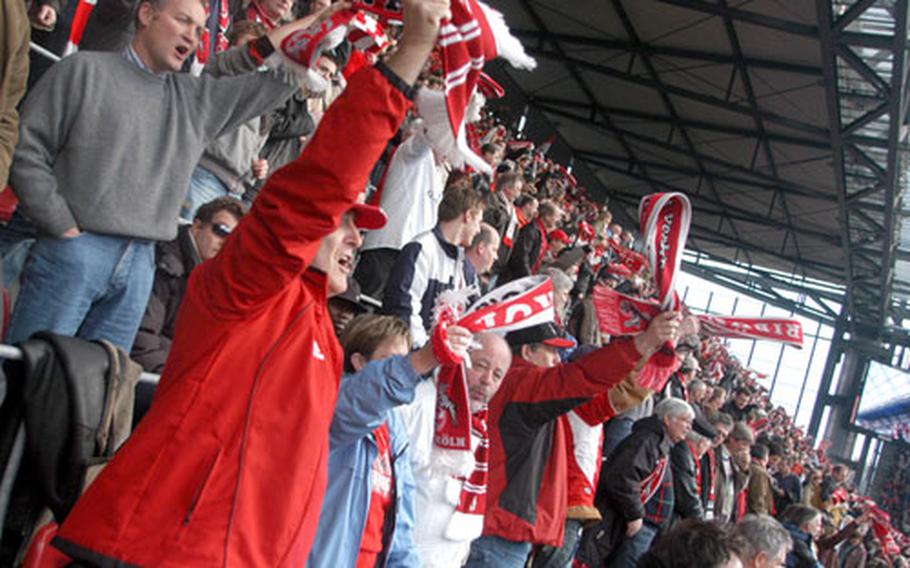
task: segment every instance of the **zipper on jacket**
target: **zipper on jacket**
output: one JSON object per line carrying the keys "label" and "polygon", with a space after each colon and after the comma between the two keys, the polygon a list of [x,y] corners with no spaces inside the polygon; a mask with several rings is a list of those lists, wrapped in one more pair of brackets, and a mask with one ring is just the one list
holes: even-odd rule
{"label": "zipper on jacket", "polygon": [[305,314],[315,302],[314,300],[304,306],[270,348],[257,370],[252,387],[246,413],[241,443],[237,477],[235,485],[233,501],[229,517],[224,547],[223,566],[228,568],[230,544],[235,516],[239,498],[240,486],[246,458],[245,452],[252,419],[252,413],[258,387],[265,368],[273,355],[288,337]]}
{"label": "zipper on jacket", "polygon": [[189,525],[192,517],[196,510],[208,484],[219,458],[221,454],[221,449],[218,449],[211,461],[201,481],[198,486],[184,519],[183,523],[185,527]]}

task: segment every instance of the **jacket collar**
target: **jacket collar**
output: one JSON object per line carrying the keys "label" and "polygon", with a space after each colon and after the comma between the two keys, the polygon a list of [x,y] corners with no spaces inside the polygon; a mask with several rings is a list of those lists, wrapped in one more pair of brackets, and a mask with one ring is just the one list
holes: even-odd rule
{"label": "jacket collar", "polygon": [[315,268],[310,267],[303,273],[302,278],[305,284],[311,291],[318,301],[318,305],[326,305],[329,293],[328,288],[328,279],[325,273]]}
{"label": "jacket collar", "polygon": [[451,258],[457,260],[459,247],[458,246],[448,242],[443,235],[439,226],[438,225],[433,228],[433,233],[446,255]]}

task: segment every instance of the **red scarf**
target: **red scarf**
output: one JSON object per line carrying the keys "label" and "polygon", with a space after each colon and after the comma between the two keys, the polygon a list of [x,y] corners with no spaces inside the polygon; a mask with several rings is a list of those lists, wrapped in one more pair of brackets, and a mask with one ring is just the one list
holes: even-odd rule
{"label": "red scarf", "polygon": [[[511,35],[501,14],[477,0],[452,0],[450,8],[451,18],[442,22],[437,43],[441,56],[445,86],[444,93],[423,89],[418,92],[417,106],[429,137],[435,148],[444,155],[457,167],[467,165],[483,173],[492,174],[491,167],[469,148],[465,133],[465,116],[467,107],[474,93],[484,64],[500,55],[515,66],[532,70],[536,64],[525,52],[519,41]],[[396,1],[354,0],[351,9],[339,11],[315,28],[292,33],[282,41],[282,50],[287,57],[304,68],[304,80],[312,87],[325,86],[318,79],[314,70],[320,53],[337,45],[354,26],[358,14],[371,13],[383,21],[401,20],[401,3]]]}
{"label": "red scarf", "polygon": [[75,14],[71,25],[69,38],[63,55],[66,56],[76,52],[81,41],[89,18],[96,4],[97,0],[79,0]]}
{"label": "red scarf", "polygon": [[261,23],[271,30],[275,29],[278,25],[280,21],[271,19],[261,8],[257,0],[253,0],[247,10],[246,16],[248,20]]}
{"label": "red scarf", "polygon": [[[453,322],[473,333],[484,331],[495,331],[503,333],[555,320],[552,281],[545,276],[531,276],[513,281],[490,292],[475,302],[462,317],[459,297],[465,294],[457,292],[444,292],[437,298],[436,317],[437,323],[433,333],[433,342],[444,339],[445,327]],[[463,364],[444,364],[437,377],[437,394],[435,418],[433,467],[443,472],[456,475],[468,475],[471,466],[470,443],[471,425],[469,400]]]}
{"label": "red scarf", "polygon": [[[215,43],[214,53],[219,53],[227,50],[229,46],[227,35],[228,30],[231,24],[231,15],[229,11],[229,0],[220,0],[219,4],[218,25]],[[209,28],[207,26],[203,31],[199,46],[196,52],[196,60],[202,64],[206,63],[211,53],[211,40]],[[207,18],[211,16],[211,3],[206,3],[206,12]]]}
{"label": "red scarf", "polygon": [[471,420],[471,435],[479,441],[474,452],[474,469],[468,477],[462,477],[463,484],[458,503],[452,519],[446,529],[445,536],[453,540],[466,540],[476,538],[482,533],[484,516],[486,509],[489,463],[488,465],[489,443],[487,416],[487,409],[473,413]]}
{"label": "red scarf", "polygon": [[723,317],[704,315],[699,315],[701,328],[711,335],[724,337],[771,340],[802,348],[804,338],[802,325],[799,321],[788,319],[759,318]]}
{"label": "red scarf", "polygon": [[681,193],[657,193],[645,197],[640,203],[639,215],[647,252],[659,297],[658,302],[662,310],[677,309],[679,301],[675,296],[676,277],[681,265],[683,252],[691,221],[691,205],[687,197]]}
{"label": "red scarf", "polygon": [[[611,335],[627,335],[644,331],[652,319],[661,312],[661,308],[655,302],[627,296],[605,286],[597,286],[594,292],[594,300],[598,318],[602,331]],[[776,341],[800,347],[803,341],[803,332],[801,323],[797,320],[766,318],[740,318],[697,315],[702,330],[709,334],[725,337],[759,339]]]}

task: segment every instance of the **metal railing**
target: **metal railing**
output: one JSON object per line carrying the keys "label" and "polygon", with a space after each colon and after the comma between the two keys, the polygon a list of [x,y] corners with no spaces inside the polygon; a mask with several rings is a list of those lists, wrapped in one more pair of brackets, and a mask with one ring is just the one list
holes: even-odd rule
{"label": "metal railing", "polygon": [[[12,360],[22,360],[23,356],[22,351],[18,348],[14,346],[4,344],[0,344],[0,358]],[[152,373],[144,372],[140,376],[140,381],[151,383],[159,383],[160,375]]]}

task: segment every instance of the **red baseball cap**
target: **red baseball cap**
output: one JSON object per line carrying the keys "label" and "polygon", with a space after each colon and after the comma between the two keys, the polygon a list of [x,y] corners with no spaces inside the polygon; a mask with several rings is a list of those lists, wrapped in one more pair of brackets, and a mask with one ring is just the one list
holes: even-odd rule
{"label": "red baseball cap", "polygon": [[567,233],[560,229],[556,229],[551,231],[548,236],[549,240],[558,241],[566,244],[570,244],[571,240]]}
{"label": "red baseball cap", "polygon": [[387,224],[388,218],[384,211],[379,207],[361,203],[355,203],[349,210],[355,213],[355,226],[360,229],[373,230],[382,228]]}

